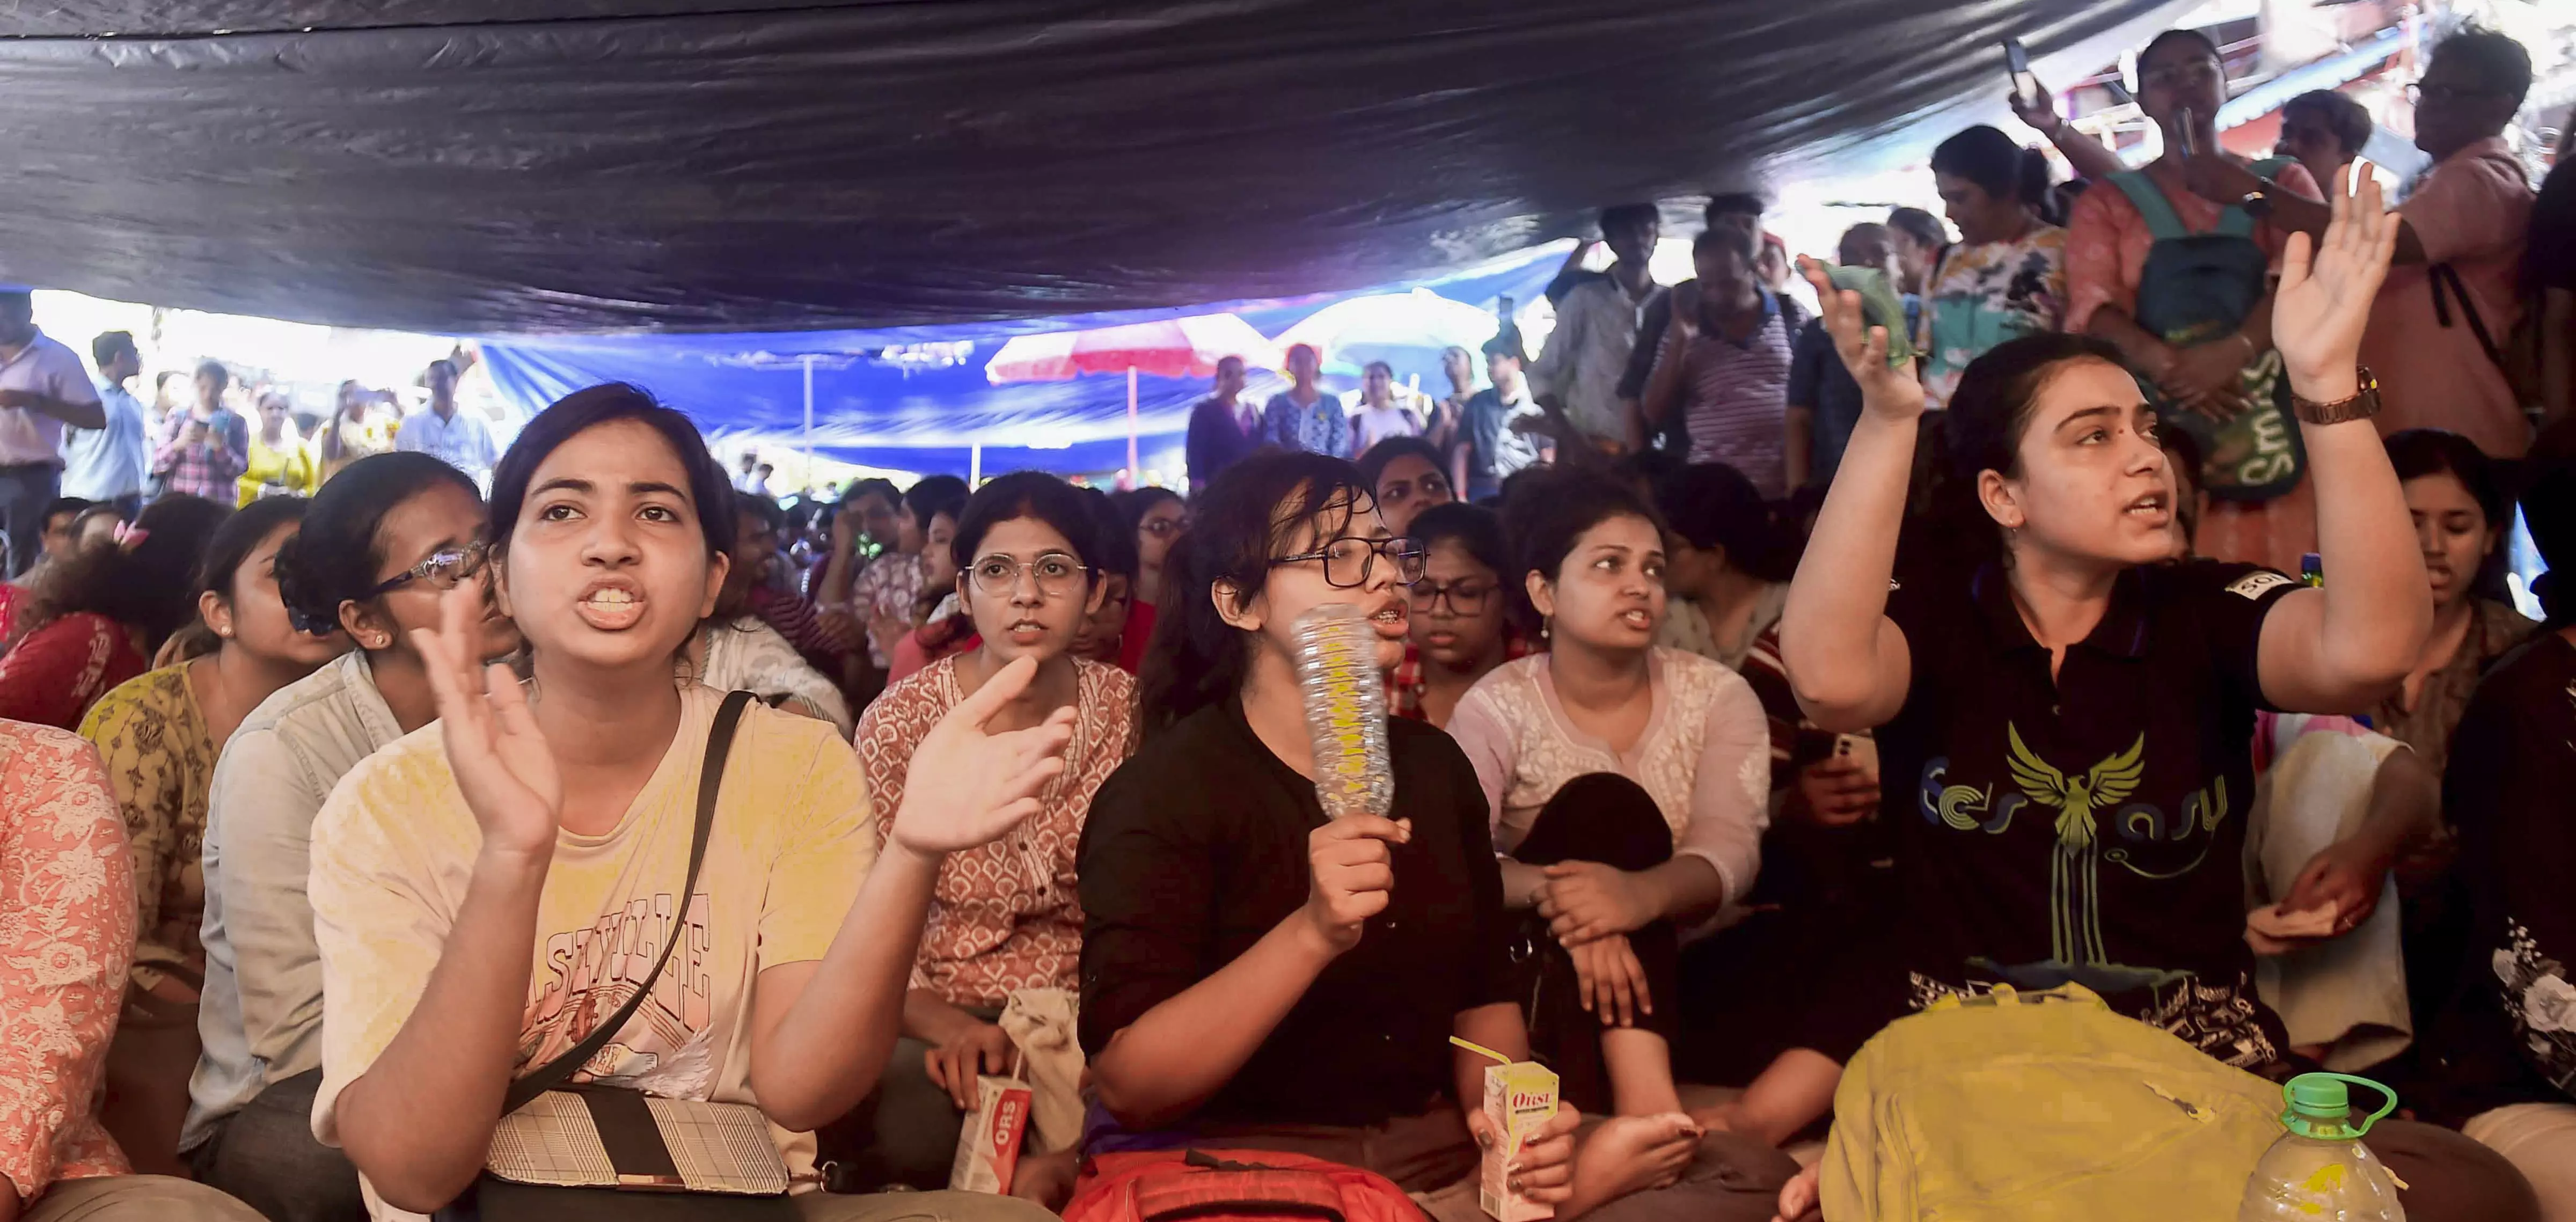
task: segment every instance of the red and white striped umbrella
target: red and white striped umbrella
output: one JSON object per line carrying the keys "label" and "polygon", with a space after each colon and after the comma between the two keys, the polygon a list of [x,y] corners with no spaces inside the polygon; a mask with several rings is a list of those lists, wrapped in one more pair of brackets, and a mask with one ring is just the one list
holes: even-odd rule
{"label": "red and white striped umbrella", "polygon": [[1021,336],[1009,340],[985,368],[991,383],[1068,380],[1083,374],[1133,371],[1167,377],[1210,377],[1221,357],[1238,356],[1252,369],[1277,368],[1281,362],[1279,349],[1240,318],[1228,312],[1085,330]]}

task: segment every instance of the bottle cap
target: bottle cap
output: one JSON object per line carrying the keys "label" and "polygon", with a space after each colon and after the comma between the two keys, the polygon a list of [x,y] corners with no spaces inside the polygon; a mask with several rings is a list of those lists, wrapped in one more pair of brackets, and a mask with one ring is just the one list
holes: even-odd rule
{"label": "bottle cap", "polygon": [[[2288,1107],[2280,1117],[2284,1126],[2300,1136],[2327,1139],[2356,1139],[2366,1134],[2371,1126],[2394,1110],[2398,1101],[2392,1089],[2369,1079],[2332,1073],[2309,1073],[2295,1076],[2282,1088]],[[2355,1125],[2351,1119],[2351,1107],[2347,1083],[2359,1083],[2385,1096],[2385,1104]]]}

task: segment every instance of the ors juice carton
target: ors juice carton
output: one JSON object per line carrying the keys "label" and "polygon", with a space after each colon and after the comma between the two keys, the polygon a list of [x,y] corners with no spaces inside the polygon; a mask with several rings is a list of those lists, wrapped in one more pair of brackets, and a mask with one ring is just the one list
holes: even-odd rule
{"label": "ors juice carton", "polygon": [[1483,1151],[1479,1197],[1481,1208],[1498,1222],[1530,1222],[1553,1218],[1553,1206],[1533,1202],[1510,1188],[1508,1167],[1532,1133],[1556,1115],[1559,1101],[1558,1074],[1534,1062],[1513,1062],[1492,1051],[1454,1038],[1451,1042],[1499,1062],[1485,1068],[1482,1112],[1501,1141]]}
{"label": "ors juice carton", "polygon": [[1010,1191],[1024,1133],[1030,1118],[1032,1091],[1027,1083],[1009,1078],[984,1076],[978,1077],[978,1104],[964,1122],[952,1170],[950,1190],[1002,1194]]}

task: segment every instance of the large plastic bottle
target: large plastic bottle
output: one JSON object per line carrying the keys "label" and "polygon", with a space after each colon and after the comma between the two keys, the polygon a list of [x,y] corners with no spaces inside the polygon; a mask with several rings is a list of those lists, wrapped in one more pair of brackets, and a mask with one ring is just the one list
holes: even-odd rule
{"label": "large plastic bottle", "polygon": [[[2373,1124],[2389,1115],[2398,1104],[2393,1090],[2368,1079],[2332,1073],[2312,1073],[2295,1076],[2283,1087],[2287,1108],[2280,1117],[2287,1131],[2267,1150],[2248,1183],[2238,1216],[2239,1222],[2404,1222],[2397,1180],[2360,1140]],[[2354,1125],[2346,1083],[2359,1083],[2387,1097],[2385,1105]]]}

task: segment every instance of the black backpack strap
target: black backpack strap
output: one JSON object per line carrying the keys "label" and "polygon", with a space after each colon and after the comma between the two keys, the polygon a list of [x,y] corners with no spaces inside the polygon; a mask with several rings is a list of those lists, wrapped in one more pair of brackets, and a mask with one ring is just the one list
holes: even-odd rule
{"label": "black backpack strap", "polygon": [[[675,923],[684,921],[708,843],[726,761],[741,718],[753,694],[735,690],[726,695],[710,729],[697,797],[692,844],[686,878],[679,897]],[[618,1010],[595,1026],[586,1038],[537,1070],[510,1083],[501,1114],[508,1115],[540,1095],[560,1085],[616,1036],[650,993],[681,938],[668,937],[650,974]]]}
{"label": "black backpack strap", "polygon": [[2448,263],[2439,263],[2429,266],[2427,280],[2438,325],[2447,328],[2452,325],[2447,298],[2455,296],[2466,322],[2490,360],[2502,367],[2506,362],[2505,353],[2486,326],[2455,267]]}

